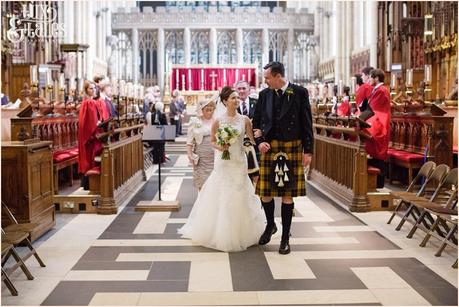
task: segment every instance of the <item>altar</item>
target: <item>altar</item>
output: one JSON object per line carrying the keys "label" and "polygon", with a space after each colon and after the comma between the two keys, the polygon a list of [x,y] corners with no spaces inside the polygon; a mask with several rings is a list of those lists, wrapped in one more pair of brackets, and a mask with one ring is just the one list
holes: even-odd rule
{"label": "altar", "polygon": [[184,97],[187,105],[194,105],[199,101],[208,99],[218,92],[222,88],[227,85],[232,86],[239,80],[245,80],[252,86],[256,88],[258,84],[258,71],[257,64],[252,64],[248,65],[220,65],[215,67],[207,65],[192,65],[188,66],[178,65],[172,65],[169,76],[170,91],[172,92],[176,89],[180,91],[180,95]]}

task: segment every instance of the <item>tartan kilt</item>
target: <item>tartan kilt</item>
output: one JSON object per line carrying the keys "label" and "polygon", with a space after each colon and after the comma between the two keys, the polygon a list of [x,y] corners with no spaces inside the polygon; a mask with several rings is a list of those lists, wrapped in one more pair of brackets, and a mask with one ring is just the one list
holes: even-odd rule
{"label": "tartan kilt", "polygon": [[[306,190],[304,168],[302,164],[303,154],[301,140],[287,141],[285,142],[281,141],[273,140],[269,142],[271,149],[265,154],[261,154],[260,163],[260,176],[256,188],[256,194],[262,197],[280,197],[284,196],[291,197],[306,196]],[[273,158],[278,152],[283,152],[287,154],[290,169],[293,170],[293,178],[294,185],[282,188],[275,187],[271,179],[272,179],[273,166],[274,162]]]}

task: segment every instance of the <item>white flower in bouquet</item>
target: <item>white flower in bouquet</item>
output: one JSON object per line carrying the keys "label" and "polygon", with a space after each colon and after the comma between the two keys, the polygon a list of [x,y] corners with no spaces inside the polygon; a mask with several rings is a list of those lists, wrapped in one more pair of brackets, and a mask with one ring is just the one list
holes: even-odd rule
{"label": "white flower in bouquet", "polygon": [[[221,146],[230,145],[235,143],[236,139],[239,135],[239,131],[231,126],[232,125],[222,124],[217,131],[216,136],[217,141],[217,145]],[[230,154],[228,150],[224,150],[222,154],[222,159],[225,160],[229,160],[230,158]]]}

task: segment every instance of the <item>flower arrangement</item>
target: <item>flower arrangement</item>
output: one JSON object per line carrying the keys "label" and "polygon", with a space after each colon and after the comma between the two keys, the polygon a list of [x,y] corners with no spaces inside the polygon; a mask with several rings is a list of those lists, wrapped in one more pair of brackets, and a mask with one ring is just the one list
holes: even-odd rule
{"label": "flower arrangement", "polygon": [[[231,125],[223,124],[222,123],[216,133],[217,145],[221,146],[230,145],[235,143],[236,139],[239,135],[239,131],[234,128]],[[223,151],[222,156],[222,160],[230,160],[230,154],[228,150],[229,149],[227,149]]]}

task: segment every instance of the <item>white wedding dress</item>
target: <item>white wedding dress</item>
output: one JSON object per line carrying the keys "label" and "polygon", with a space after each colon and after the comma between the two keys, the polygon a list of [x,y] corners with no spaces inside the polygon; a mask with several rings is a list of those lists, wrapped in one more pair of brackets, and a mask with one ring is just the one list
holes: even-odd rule
{"label": "white wedding dress", "polygon": [[255,194],[255,190],[247,173],[247,161],[243,145],[243,141],[245,133],[245,124],[244,117],[238,114],[232,118],[224,115],[217,119],[220,124],[229,124],[240,132],[235,143],[229,147],[230,160],[221,160],[222,151],[215,151],[214,169],[204,184],[194,204],[186,224],[178,230],[182,237],[187,238],[200,245],[227,252],[242,251],[257,243],[265,227],[265,218],[259,197]]}

